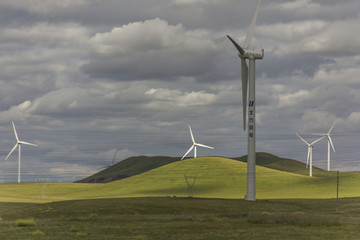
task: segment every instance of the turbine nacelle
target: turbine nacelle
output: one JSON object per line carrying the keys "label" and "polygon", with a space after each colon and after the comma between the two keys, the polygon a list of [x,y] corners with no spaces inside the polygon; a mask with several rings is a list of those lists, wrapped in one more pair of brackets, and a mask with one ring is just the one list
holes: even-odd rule
{"label": "turbine nacelle", "polygon": [[244,52],[242,55],[239,51],[238,56],[242,59],[263,59],[264,57],[264,49],[260,49],[262,50],[244,50]]}

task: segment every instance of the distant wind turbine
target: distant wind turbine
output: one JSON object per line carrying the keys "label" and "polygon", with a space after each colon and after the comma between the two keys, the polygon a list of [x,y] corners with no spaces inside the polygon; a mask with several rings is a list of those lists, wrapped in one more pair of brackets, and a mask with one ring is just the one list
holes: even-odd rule
{"label": "distant wind turbine", "polygon": [[117,153],[117,149],[114,150],[116,150],[112,161],[112,165],[114,165],[115,158]]}
{"label": "distant wind turbine", "polygon": [[316,140],[311,143],[309,143],[305,140],[299,135],[296,133],[297,136],[308,146],[307,161],[306,167],[308,168],[308,167],[310,161],[309,176],[312,176],[312,153],[313,145],[324,138],[326,137],[324,136]]}
{"label": "distant wind turbine", "polygon": [[331,138],[331,132],[334,127],[336,122],[334,122],[334,123],[328,132],[329,133],[322,134],[324,133],[316,133],[312,134],[315,135],[327,137],[328,141],[328,145],[327,160],[327,171],[330,171],[330,151],[331,153],[330,147],[330,145],[333,150],[335,153],[335,149]]}
{"label": "distant wind turbine", "polygon": [[17,142],[16,143],[5,159],[6,161],[8,158],[18,146],[18,183],[22,182],[21,181],[21,145],[25,145],[38,146],[38,145],[31,143],[19,140],[17,132],[15,126],[14,122],[12,122],[12,124],[15,136]]}
{"label": "distant wind turbine", "polygon": [[115,152],[112,160],[112,164],[110,165],[109,165],[102,167],[97,168],[97,170],[103,170],[110,167],[114,165],[117,152],[117,148],[116,147]]}
{"label": "distant wind turbine", "polygon": [[191,147],[189,149],[181,159],[182,161],[194,148],[194,158],[198,157],[197,156],[197,147],[202,147],[212,149],[214,149],[214,147],[212,147],[198,143],[196,143],[191,129],[191,127],[189,124],[190,135],[191,133],[191,138],[193,143]]}
{"label": "distant wind turbine", "polygon": [[[244,200],[254,201],[256,200],[255,173],[256,168],[255,141],[255,71],[255,59],[263,59],[264,55],[264,49],[258,50],[252,50],[248,49],[251,43],[261,2],[261,0],[258,0],[257,6],[249,29],[244,43],[243,48],[237,43],[228,35],[227,36],[232,43],[238,51],[238,55],[241,60],[242,84],[242,91],[243,113],[243,120],[244,130],[246,130],[246,108],[248,105],[248,144],[247,167],[247,192]],[[249,96],[247,100],[248,82],[249,84]],[[249,70],[247,64],[246,59],[249,59]]]}

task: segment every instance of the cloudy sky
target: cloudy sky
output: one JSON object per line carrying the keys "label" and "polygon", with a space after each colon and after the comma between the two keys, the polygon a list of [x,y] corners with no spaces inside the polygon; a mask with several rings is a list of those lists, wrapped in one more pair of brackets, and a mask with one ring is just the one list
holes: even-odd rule
{"label": "cloudy sky", "polygon": [[[256,4],[253,0],[64,0],[16,0],[0,2],[0,156],[0,182],[9,182],[17,180],[17,155],[16,151],[7,161],[3,160],[16,142],[10,121],[15,122],[20,139],[38,144],[39,147],[23,146],[22,151],[22,181],[39,181],[46,178],[56,181],[72,181],[89,175],[110,164],[117,148],[116,162],[133,155],[157,155],[182,156],[191,145],[188,124],[191,124],[196,141],[215,147],[214,151],[199,149],[198,154],[235,157],[247,154],[247,134],[242,129],[242,114],[240,58],[225,34],[231,34],[240,44],[244,41]],[[251,48],[265,48],[265,59],[256,62],[257,138],[257,150],[306,162],[307,147],[296,137],[295,133],[301,134],[309,141],[316,140],[310,133],[327,131],[336,120],[333,137],[336,153],[332,153],[332,169],[360,170],[360,36],[359,32],[360,14],[360,2],[355,0],[342,1],[326,0],[263,0]],[[323,140],[314,147],[314,164],[325,169],[327,142]]]}

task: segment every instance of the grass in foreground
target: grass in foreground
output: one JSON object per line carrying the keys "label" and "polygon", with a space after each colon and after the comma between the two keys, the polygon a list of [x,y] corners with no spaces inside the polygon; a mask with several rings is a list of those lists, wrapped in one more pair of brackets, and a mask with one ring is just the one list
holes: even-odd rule
{"label": "grass in foreground", "polygon": [[[180,198],[130,198],[128,199],[109,199],[81,200],[38,204],[0,203],[0,214],[2,218],[0,225],[0,239],[85,239],[217,239],[340,239],[360,239],[360,232],[358,225],[360,218],[360,198],[340,199],[339,213],[335,211],[335,200],[262,200],[254,202],[248,202],[240,200],[204,199]],[[32,219],[37,224],[21,227],[16,225],[17,219]]]}

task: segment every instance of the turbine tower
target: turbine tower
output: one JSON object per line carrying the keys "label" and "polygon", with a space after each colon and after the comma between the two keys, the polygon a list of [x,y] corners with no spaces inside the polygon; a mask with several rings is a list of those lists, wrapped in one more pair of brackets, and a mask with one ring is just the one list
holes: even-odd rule
{"label": "turbine tower", "polygon": [[17,147],[18,147],[18,183],[22,182],[21,181],[21,145],[25,145],[38,146],[38,145],[31,143],[19,140],[17,132],[15,126],[14,122],[12,122],[12,124],[15,136],[17,142],[16,143],[5,159],[6,161],[8,158]]}
{"label": "turbine tower", "polygon": [[193,143],[191,147],[189,149],[181,159],[182,160],[186,157],[188,153],[190,153],[194,148],[194,158],[198,157],[197,156],[197,147],[202,147],[212,149],[214,149],[214,147],[212,147],[205,145],[197,143],[195,141],[191,128],[190,124],[189,127],[191,138]]}
{"label": "turbine tower", "polygon": [[307,161],[306,167],[308,168],[309,163],[310,161],[309,175],[311,178],[312,174],[312,153],[313,145],[317,142],[323,139],[324,138],[326,137],[324,136],[323,136],[320,138],[316,140],[311,143],[309,143],[305,140],[299,135],[296,133],[297,136],[308,146]]}
{"label": "turbine tower", "polygon": [[323,134],[321,133],[316,133],[312,135],[315,135],[327,137],[328,141],[327,163],[327,171],[330,171],[330,154],[331,150],[330,147],[332,148],[335,153],[335,149],[331,138],[331,132],[334,127],[336,122],[334,122],[334,123],[328,132],[328,133]]}
{"label": "turbine tower", "polygon": [[[248,144],[247,167],[247,192],[244,200],[256,201],[255,171],[256,166],[255,143],[255,104],[256,106],[255,97],[255,60],[259,59],[263,59],[264,55],[264,49],[258,50],[252,50],[248,49],[251,43],[256,22],[261,2],[261,0],[258,0],[257,6],[249,29],[244,43],[243,48],[237,43],[228,35],[227,36],[232,43],[238,51],[238,55],[241,60],[242,82],[242,91],[243,113],[243,120],[244,132],[246,129],[246,122],[247,118],[246,113],[246,108],[248,105]],[[248,86],[249,84],[249,99],[247,96]],[[246,59],[250,60],[249,61],[249,69],[247,64]]]}

